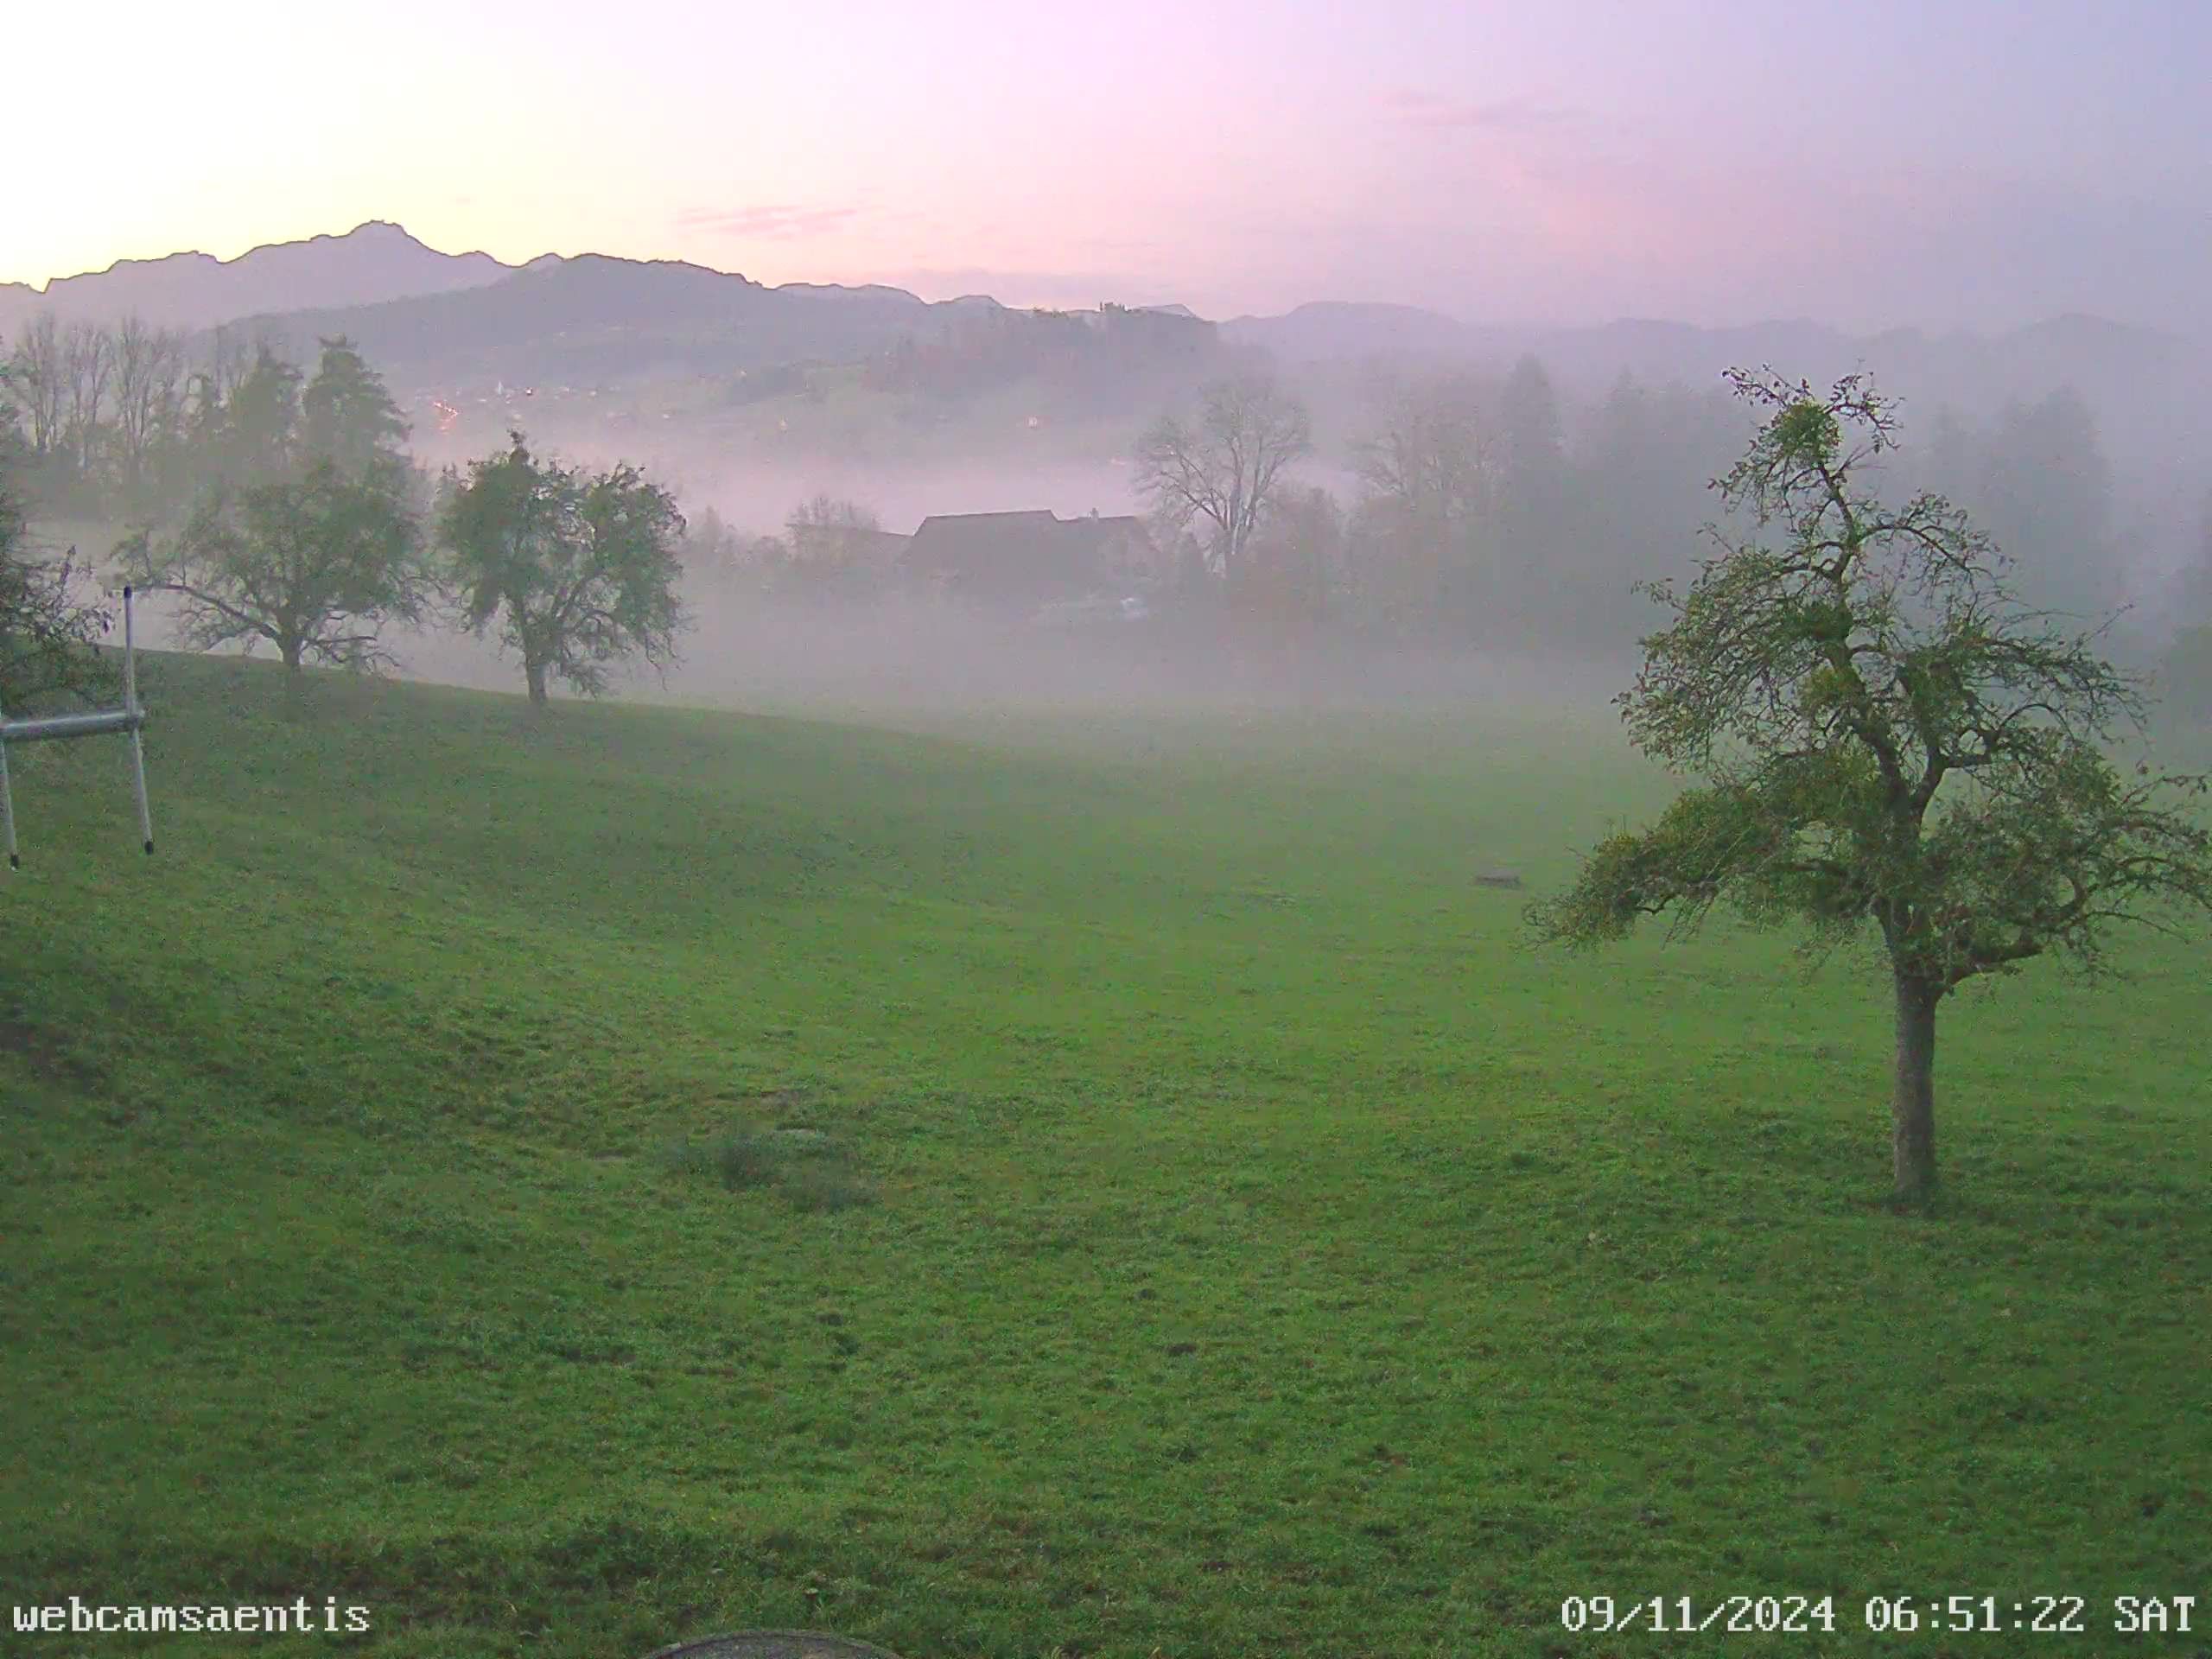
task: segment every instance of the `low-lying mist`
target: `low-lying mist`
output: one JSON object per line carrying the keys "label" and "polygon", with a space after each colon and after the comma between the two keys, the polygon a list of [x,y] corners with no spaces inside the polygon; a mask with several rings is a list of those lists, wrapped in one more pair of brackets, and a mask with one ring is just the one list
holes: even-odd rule
{"label": "low-lying mist", "polygon": [[[1619,656],[1542,649],[1449,650],[1326,638],[1288,639],[1221,626],[1217,618],[1161,613],[1141,621],[1053,626],[1027,614],[895,595],[849,600],[764,596],[705,584],[686,596],[693,620],[677,662],[664,673],[634,664],[613,677],[608,696],[620,699],[897,723],[908,717],[956,721],[963,716],[1255,715],[1277,711],[1422,711],[1509,704],[1535,710],[1597,710],[1627,683],[1634,664]],[[450,628],[387,630],[398,678],[521,695],[521,666],[493,643]],[[154,593],[141,601],[139,641],[151,649],[179,649],[175,596]]]}

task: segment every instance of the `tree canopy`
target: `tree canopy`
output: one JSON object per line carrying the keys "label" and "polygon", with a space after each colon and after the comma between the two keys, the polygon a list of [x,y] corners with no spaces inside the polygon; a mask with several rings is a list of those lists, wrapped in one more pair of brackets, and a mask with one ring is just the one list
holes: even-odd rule
{"label": "tree canopy", "polygon": [[182,524],[171,534],[136,534],[119,551],[136,580],[181,595],[184,638],[199,650],[266,640],[295,673],[310,659],[355,669],[381,669],[391,662],[381,632],[389,623],[420,620],[431,593],[411,468],[398,444],[407,429],[378,378],[343,340],[325,341],[321,365],[302,394],[298,372],[264,348],[225,405],[227,467],[207,484]]}
{"label": "tree canopy", "polygon": [[294,672],[311,660],[355,669],[381,670],[392,660],[380,637],[385,624],[420,620],[428,598],[427,574],[420,563],[421,527],[402,493],[377,481],[351,475],[327,460],[315,460],[300,475],[238,487],[219,483],[205,495],[179,531],[158,544],[143,538],[126,544],[126,563],[148,587],[167,587],[184,597],[183,636],[196,650],[266,640]]}
{"label": "tree canopy", "polygon": [[1862,376],[1847,377],[1824,397],[1771,374],[1733,372],[1730,383],[1764,417],[1746,454],[1716,486],[1728,508],[1748,512],[1755,533],[1719,545],[1687,593],[1650,583],[1672,622],[1644,641],[1643,671],[1618,702],[1632,741],[1674,770],[1703,776],[1650,827],[1603,841],[1572,887],[1530,908],[1538,938],[1586,945],[1623,937],[1643,917],[1667,912],[1691,925],[1725,901],[1757,923],[1803,925],[1815,950],[1872,930],[1885,948],[1897,998],[1897,1057],[1891,1122],[1894,1179],[1901,1194],[1924,1192],[1936,1180],[1933,1077],[1936,1006],[1961,983],[2050,954],[2097,972],[2111,924],[2126,919],[2172,928],[2190,911],[2212,910],[2212,837],[2186,804],[2207,780],[2116,766],[2109,748],[2145,711],[2139,685],[2097,654],[2097,635],[2024,607],[2011,589],[2005,556],[1946,499],[1927,493],[1887,505],[1868,482],[1897,439],[1893,410]]}
{"label": "tree canopy", "polygon": [[689,623],[677,594],[682,571],[679,550],[686,525],[672,495],[627,463],[593,475],[532,454],[518,430],[505,454],[474,461],[465,477],[448,477],[438,534],[468,626],[481,635],[496,626],[499,642],[522,659],[531,701],[543,706],[556,677],[586,696],[603,692],[612,664],[632,658],[662,667],[675,660],[677,635]]}

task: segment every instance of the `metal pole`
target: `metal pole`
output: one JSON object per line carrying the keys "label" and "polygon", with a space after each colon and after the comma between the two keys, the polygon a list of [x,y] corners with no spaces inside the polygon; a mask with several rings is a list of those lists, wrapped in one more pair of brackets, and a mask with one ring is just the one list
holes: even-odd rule
{"label": "metal pole", "polygon": [[143,715],[136,696],[135,667],[135,644],[132,624],[132,588],[127,584],[123,591],[125,637],[125,707],[131,721],[130,728],[132,748],[134,789],[144,853],[151,857],[154,848],[143,764],[142,735]]}
{"label": "metal pole", "polygon": [[22,743],[124,732],[142,722],[129,709],[116,709],[7,721],[0,719],[0,741]]}
{"label": "metal pole", "polygon": [[10,868],[20,869],[6,758],[6,744],[4,739],[0,739],[0,837],[4,839]]}

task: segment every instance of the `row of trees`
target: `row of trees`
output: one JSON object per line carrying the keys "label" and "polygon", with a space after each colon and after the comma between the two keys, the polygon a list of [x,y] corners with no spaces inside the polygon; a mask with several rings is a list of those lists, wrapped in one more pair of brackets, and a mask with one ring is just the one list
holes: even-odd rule
{"label": "row of trees", "polygon": [[[1249,375],[1206,386],[1192,410],[1156,422],[1138,443],[1136,481],[1188,595],[1226,601],[1280,636],[1332,631],[1453,646],[1545,642],[1619,648],[1646,625],[1637,579],[1691,569],[1710,505],[1702,484],[1724,470],[1749,429],[1743,407],[1724,396],[1622,384],[1596,406],[1565,412],[1542,365],[1530,358],[1499,378],[1459,371],[1373,384],[1366,416],[1333,451],[1351,480],[1348,493],[1317,488],[1302,473],[1317,457],[1313,421],[1300,401],[1274,380]],[[48,318],[0,356],[0,430],[12,430],[23,490],[49,512],[89,507],[147,525],[124,549],[132,575],[185,593],[194,640],[210,646],[263,639],[288,663],[382,661],[384,629],[445,611],[482,628],[437,532],[442,499],[454,486],[428,478],[405,456],[406,424],[374,375],[346,341],[327,341],[312,379],[265,346],[218,334],[201,364],[188,366],[182,337],[139,324],[58,326]],[[2115,522],[2113,480],[2086,404],[2064,391],[2005,409],[1980,427],[1940,410],[1909,468],[1976,513],[2034,601],[2074,614],[2098,614],[2118,600],[2124,538]],[[877,527],[868,510],[826,498],[801,505],[779,537],[741,536],[709,512],[681,538],[680,558],[712,569],[743,565],[770,592],[861,594],[885,578],[860,531]],[[660,601],[626,589],[620,605],[584,607],[601,630],[636,618],[647,657],[666,652]],[[542,651],[534,624],[511,640],[531,681],[595,682],[582,655]],[[543,486],[581,498],[612,474]],[[155,511],[188,501],[180,520],[155,527]],[[585,522],[575,500],[544,522]]]}
{"label": "row of trees", "polygon": [[1185,584],[1265,613],[1276,626],[1335,627],[1440,645],[1494,645],[1536,638],[1618,641],[1636,626],[1629,586],[1639,575],[1686,563],[1704,509],[1695,480],[1710,477],[1741,436],[1744,423],[1719,399],[1621,386],[1570,450],[1557,397],[1541,365],[1526,359],[1501,380],[1457,372],[1378,386],[1369,417],[1350,445],[1351,505],[1298,477],[1313,451],[1311,419],[1302,403],[1274,380],[1254,377],[1208,387],[1192,414],[1163,416],[1139,441],[1135,486],[1161,532],[1182,546]]}
{"label": "row of trees", "polygon": [[112,442],[88,445],[87,433],[137,433],[130,397],[68,380],[89,362],[130,365],[143,344],[155,365],[153,407],[191,453],[189,506],[168,524],[146,512],[115,551],[120,575],[140,587],[177,594],[186,642],[199,649],[267,644],[295,674],[311,663],[374,669],[391,662],[387,630],[447,617],[518,657],[532,702],[543,704],[554,683],[594,693],[620,659],[671,662],[684,618],[677,593],[684,521],[671,494],[627,464],[591,473],[533,454],[518,432],[507,450],[430,480],[405,452],[409,428],[381,379],[346,339],[325,340],[312,378],[263,345],[247,355],[223,354],[180,393],[181,352],[176,338],[125,325],[118,332],[38,327],[8,361],[17,419],[0,422],[5,493],[0,495],[0,689],[12,701],[67,685],[90,665],[80,648],[105,626],[104,610],[84,599],[75,569],[31,550],[23,495],[62,467],[158,452]]}
{"label": "row of trees", "polygon": [[[1569,430],[1548,376],[1533,358],[1500,378],[1457,372],[1381,385],[1349,452],[1355,493],[1348,505],[1300,480],[1299,465],[1313,455],[1311,421],[1301,402],[1275,381],[1253,378],[1207,387],[1192,414],[1163,416],[1139,441],[1135,485],[1166,533],[1189,537],[1187,574],[1274,617],[1451,644],[1497,644],[1530,637],[1589,645],[1626,645],[1643,626],[1649,607],[1632,591],[1637,580],[1690,569],[1713,504],[1704,485],[1725,472],[1751,430],[1743,405],[1726,395],[1621,383]],[[2124,540],[2116,525],[2112,474],[2085,404],[2063,390],[2037,403],[2013,404],[1979,429],[1945,411],[1906,469],[1973,511],[2004,550],[2023,592],[2037,604],[2079,616],[2103,614],[2123,599]]]}
{"label": "row of trees", "polygon": [[791,509],[780,535],[747,534],[730,524],[710,505],[689,523],[679,553],[685,569],[714,582],[741,582],[763,597],[847,600],[863,599],[880,590],[887,579],[886,562],[870,539],[882,537],[880,517],[873,507],[848,498],[818,491]]}
{"label": "row of trees", "polygon": [[0,422],[21,441],[16,486],[51,512],[124,520],[142,517],[188,490],[190,479],[232,466],[240,449],[257,446],[255,391],[268,388],[269,347],[226,329],[215,331],[197,362],[190,358],[186,334],[131,317],[113,324],[83,320],[63,325],[49,312],[38,317],[0,353]]}

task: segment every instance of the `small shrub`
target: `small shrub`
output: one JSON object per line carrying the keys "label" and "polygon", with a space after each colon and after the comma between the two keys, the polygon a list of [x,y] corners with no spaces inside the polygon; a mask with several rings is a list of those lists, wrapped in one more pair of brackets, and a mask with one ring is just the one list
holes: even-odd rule
{"label": "small shrub", "polygon": [[778,1175],[782,1150],[767,1137],[756,1132],[746,1131],[731,1135],[712,1147],[712,1163],[726,1186],[733,1191],[747,1189],[772,1182]]}
{"label": "small shrub", "polygon": [[679,1141],[669,1142],[662,1150],[661,1162],[672,1173],[681,1176],[696,1176],[712,1173],[714,1166],[714,1146],[709,1143]]}
{"label": "small shrub", "polygon": [[871,1183],[849,1168],[830,1165],[817,1159],[788,1171],[782,1183],[782,1192],[793,1207],[805,1213],[833,1213],[874,1203],[876,1194]]}
{"label": "small shrub", "polygon": [[673,1173],[690,1178],[715,1177],[731,1192],[772,1186],[794,1207],[805,1213],[831,1213],[874,1201],[874,1187],[853,1167],[846,1153],[827,1135],[816,1130],[766,1130],[747,1126],[714,1140],[673,1143],[665,1148],[662,1160]]}

